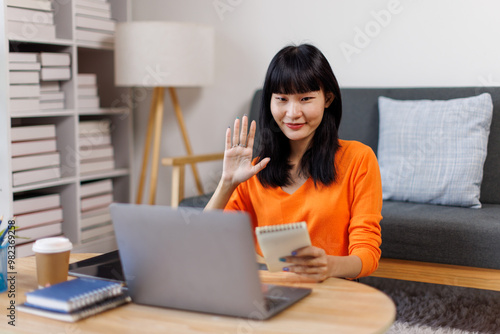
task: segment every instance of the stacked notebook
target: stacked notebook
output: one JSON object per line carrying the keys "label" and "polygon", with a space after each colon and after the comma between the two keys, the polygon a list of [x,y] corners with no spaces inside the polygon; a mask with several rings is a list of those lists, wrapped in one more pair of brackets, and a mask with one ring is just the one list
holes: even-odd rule
{"label": "stacked notebook", "polygon": [[114,155],[114,150],[111,144],[111,121],[108,119],[100,119],[102,120],[88,121],[79,121],[79,140],[80,152],[80,175],[85,175],[91,173],[113,170],[115,168]]}
{"label": "stacked notebook", "polygon": [[114,235],[114,231],[110,213],[109,206],[113,201],[113,185],[111,179],[106,179],[102,180],[82,183],[80,188],[81,206],[81,240],[82,244],[110,236]]}
{"label": "stacked notebook", "polygon": [[27,184],[61,178],[60,154],[57,150],[56,145],[56,128],[55,124],[44,124],[46,125],[20,126],[11,128],[12,152],[12,185],[15,187]]}
{"label": "stacked notebook", "polygon": [[[37,194],[29,193],[29,195],[16,195],[13,202],[13,213],[16,218],[16,224],[18,228],[16,231],[16,255],[20,257],[34,254],[31,250],[32,244],[36,239],[62,235],[62,229],[63,213],[61,205],[61,197],[59,193],[49,194]],[[25,244],[27,247],[20,247]]]}
{"label": "stacked notebook", "polygon": [[116,23],[111,17],[111,4],[105,0],[96,1],[90,0],[75,0],[75,16],[76,30],[75,32],[77,41],[101,47],[113,47],[114,43],[115,27]]}
{"label": "stacked notebook", "polygon": [[71,54],[64,52],[9,52],[10,110],[12,114],[27,112],[37,112],[49,110],[60,110],[65,109],[65,93],[61,90],[60,81],[66,81],[71,79]]}
{"label": "stacked notebook", "polygon": [[131,301],[130,297],[124,293],[123,287],[121,283],[88,278],[78,278],[73,280],[56,284],[49,287],[26,293],[26,302],[18,306],[18,309],[24,312],[63,321],[72,322],[88,317]]}
{"label": "stacked notebook", "polygon": [[100,105],[100,99],[98,95],[97,80],[97,75],[92,73],[79,73],[77,77],[77,86],[78,84],[77,93],[77,97],[78,109],[98,109]]}
{"label": "stacked notebook", "polygon": [[54,18],[54,11],[51,0],[6,0],[5,3],[8,6],[5,8],[7,21],[6,25],[7,29],[7,35],[9,40],[39,39],[48,40],[52,40],[56,38],[56,32]]}
{"label": "stacked notebook", "polygon": [[40,87],[40,73],[41,65],[37,57],[37,53],[21,52],[9,52],[9,71],[10,87],[9,85],[10,95],[9,99],[10,111],[14,114],[19,112],[36,111],[40,109],[40,98],[41,94]]}

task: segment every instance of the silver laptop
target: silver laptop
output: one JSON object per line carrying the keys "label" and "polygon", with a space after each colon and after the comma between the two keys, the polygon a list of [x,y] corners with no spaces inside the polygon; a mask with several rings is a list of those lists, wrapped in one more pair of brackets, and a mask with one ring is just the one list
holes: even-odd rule
{"label": "silver laptop", "polygon": [[114,203],[110,206],[120,257],[127,286],[133,301],[142,304],[232,316],[262,320],[272,316],[308,295],[311,289],[261,284],[258,273],[258,265],[256,261],[253,235],[248,215],[244,213],[230,213],[217,210],[204,212],[194,208],[183,208],[175,209],[164,206],[121,204]]}

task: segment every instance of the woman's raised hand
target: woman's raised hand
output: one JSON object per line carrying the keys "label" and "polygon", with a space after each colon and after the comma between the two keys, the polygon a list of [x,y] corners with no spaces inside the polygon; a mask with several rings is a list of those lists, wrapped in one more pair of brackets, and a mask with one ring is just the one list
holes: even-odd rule
{"label": "woman's raised hand", "polygon": [[241,121],[237,118],[234,123],[234,131],[233,135],[230,128],[227,129],[226,134],[225,152],[224,157],[222,177],[224,181],[228,182],[235,187],[240,183],[247,180],[265,168],[270,159],[270,158],[262,159],[257,165],[252,165],[252,157],[256,126],[255,120],[251,122],[249,132],[248,129],[248,118],[245,114]]}

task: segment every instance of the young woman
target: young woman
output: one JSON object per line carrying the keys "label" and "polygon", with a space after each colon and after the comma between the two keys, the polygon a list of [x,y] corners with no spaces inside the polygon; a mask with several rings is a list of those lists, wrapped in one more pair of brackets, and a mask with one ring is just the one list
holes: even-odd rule
{"label": "young woman", "polygon": [[284,269],[320,282],[329,277],[355,278],[370,275],[377,267],[380,256],[382,192],[378,163],[372,150],[360,142],[339,140],[338,133],[342,111],[340,90],[332,69],[323,54],[314,46],[305,44],[297,46],[287,46],[277,53],[269,65],[264,84],[259,122],[261,138],[258,158],[252,160],[256,123],[252,122],[248,131],[248,118],[236,119],[233,133],[227,128],[222,178],[206,209],[244,210],[250,214],[253,227],[306,221],[313,245],[299,249],[283,259],[293,264]]}

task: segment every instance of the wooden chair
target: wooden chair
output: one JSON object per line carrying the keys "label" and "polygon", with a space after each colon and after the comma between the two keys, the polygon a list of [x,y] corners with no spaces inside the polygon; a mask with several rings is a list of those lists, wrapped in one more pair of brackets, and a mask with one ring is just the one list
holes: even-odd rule
{"label": "wooden chair", "polygon": [[[184,199],[185,177],[185,169],[186,165],[190,165],[198,163],[224,159],[223,158],[224,154],[222,151],[218,153],[195,155],[190,155],[174,157],[166,157],[161,160],[162,165],[172,167],[171,206],[174,207],[182,206],[199,207],[204,207],[208,202],[211,197],[212,193],[208,193]],[[250,110],[248,115],[250,120],[258,120],[258,116],[262,91],[258,89],[254,94],[251,104]],[[254,152],[254,157],[260,141],[257,132],[255,137]]]}

